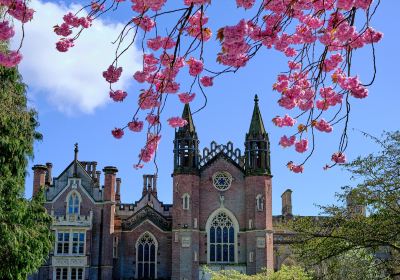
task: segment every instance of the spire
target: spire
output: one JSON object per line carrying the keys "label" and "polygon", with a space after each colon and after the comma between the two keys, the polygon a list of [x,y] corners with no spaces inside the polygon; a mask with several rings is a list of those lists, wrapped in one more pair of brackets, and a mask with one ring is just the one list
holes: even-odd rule
{"label": "spire", "polygon": [[198,174],[198,160],[199,162],[198,153],[199,155],[198,146],[199,142],[195,128],[189,104],[185,104],[182,115],[182,118],[188,122],[185,126],[181,127],[175,131],[174,148],[174,174]]}
{"label": "spire", "polygon": [[246,135],[245,147],[245,164],[246,174],[250,176],[255,175],[271,175],[270,162],[270,147],[269,138],[264,126],[260,110],[258,104],[258,97],[259,96],[255,95],[254,102],[255,102],[251,121],[249,131]]}
{"label": "spire", "polygon": [[191,133],[195,132],[195,127],[193,122],[192,115],[189,104],[187,102],[184,107],[183,113],[182,114],[182,118],[186,120],[188,122],[187,125],[183,126],[184,127],[179,128],[179,131],[188,131]]}
{"label": "spire", "polygon": [[257,94],[256,93],[254,100],[255,104],[254,105],[253,113],[249,130],[248,134],[249,136],[254,135],[262,135],[266,134],[262,118],[258,104],[259,99],[258,98]]}
{"label": "spire", "polygon": [[77,177],[77,169],[78,155],[78,151],[79,151],[78,147],[78,143],[75,143],[74,154],[74,177]]}

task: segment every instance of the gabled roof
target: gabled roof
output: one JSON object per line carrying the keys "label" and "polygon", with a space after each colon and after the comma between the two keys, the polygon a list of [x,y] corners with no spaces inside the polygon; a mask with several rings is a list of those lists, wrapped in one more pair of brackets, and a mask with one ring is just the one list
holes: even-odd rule
{"label": "gabled roof", "polygon": [[172,223],[171,219],[168,219],[154,209],[148,205],[147,205],[141,209],[137,212],[128,218],[123,220],[122,223],[122,230],[129,231],[133,230],[134,229],[146,220],[150,221],[162,230],[166,231],[170,231],[172,227]]}
{"label": "gabled roof", "polygon": [[245,172],[244,168],[235,161],[224,152],[222,151],[220,151],[209,160],[203,165],[200,167],[200,171],[202,171],[209,167],[211,165],[216,161],[221,158],[229,162],[236,167],[243,173]]}

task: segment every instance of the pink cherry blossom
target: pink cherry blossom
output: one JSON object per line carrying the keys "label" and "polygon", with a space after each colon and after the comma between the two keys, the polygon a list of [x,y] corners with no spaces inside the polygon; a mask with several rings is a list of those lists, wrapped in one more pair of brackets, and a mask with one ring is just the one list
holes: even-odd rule
{"label": "pink cherry blossom", "polygon": [[187,120],[184,119],[179,117],[172,117],[167,120],[170,126],[174,128],[178,127],[182,127],[186,125],[187,124]]}
{"label": "pink cherry blossom", "polygon": [[70,48],[74,46],[74,41],[75,40],[71,39],[62,38],[61,40],[56,43],[56,49],[60,52],[67,52],[69,49]]}
{"label": "pink cherry blossom", "polygon": [[113,101],[117,102],[121,102],[126,98],[127,94],[125,91],[121,90],[117,90],[115,91],[111,91],[110,90],[109,95],[111,99],[112,97]]}
{"label": "pink cherry blossom", "polygon": [[344,153],[340,152],[337,152],[333,154],[331,159],[336,163],[341,164],[345,163],[346,161],[346,157]]}
{"label": "pink cherry blossom", "polygon": [[287,115],[286,115],[282,118],[278,116],[272,119],[273,123],[277,126],[279,127],[288,126],[293,126],[296,122],[296,120],[291,117]]}
{"label": "pink cherry blossom", "polygon": [[14,18],[22,22],[22,23],[26,23],[32,20],[34,12],[36,12],[32,9],[27,7],[27,6],[24,1],[18,0],[13,0],[15,1],[11,1],[11,3],[8,7],[7,13],[13,17]]}
{"label": "pink cherry blossom", "polygon": [[326,132],[328,133],[332,132],[333,129],[331,125],[323,119],[319,119],[321,120],[315,122],[315,125],[314,125],[316,129],[322,132]]}
{"label": "pink cherry blossom", "polygon": [[5,66],[3,67],[11,68],[16,66],[21,62],[22,58],[22,54],[16,51],[10,51],[7,53],[0,52],[0,65]]}
{"label": "pink cherry blossom", "polygon": [[204,87],[208,87],[213,86],[213,78],[208,76],[204,76],[200,79],[200,82]]}
{"label": "pink cherry blossom", "polygon": [[4,22],[0,22],[0,40],[1,40],[5,41],[10,39],[10,38],[14,36],[15,33],[13,28],[9,23],[8,21],[2,21]]}
{"label": "pink cherry blossom", "polygon": [[190,103],[195,97],[195,93],[189,94],[191,93],[182,93],[178,95],[180,101],[185,104]]}
{"label": "pink cherry blossom", "polygon": [[285,147],[289,147],[293,145],[295,143],[296,137],[294,136],[290,136],[289,138],[285,135],[283,136],[282,136],[279,142],[279,146],[280,145],[285,148]]}
{"label": "pink cherry blossom", "polygon": [[123,130],[119,128],[114,128],[116,129],[112,130],[112,135],[117,139],[119,139],[123,137],[124,133],[124,131]]}
{"label": "pink cherry blossom", "polygon": [[302,165],[295,165],[291,160],[287,165],[287,166],[289,169],[291,171],[295,173],[302,173],[304,170],[304,166]]}
{"label": "pink cherry blossom", "polygon": [[308,140],[306,139],[303,139],[299,140],[299,141],[295,143],[295,150],[300,153],[305,153],[303,152],[307,151],[308,147]]}
{"label": "pink cherry blossom", "polygon": [[106,71],[103,71],[103,76],[107,82],[112,83],[114,83],[118,81],[122,73],[122,67],[119,67],[117,68],[112,65],[110,65]]}
{"label": "pink cherry blossom", "polygon": [[147,16],[142,16],[144,17],[137,17],[133,19],[132,18],[132,22],[139,26],[142,29],[147,32],[151,30],[155,25],[155,24],[154,20],[153,20]]}
{"label": "pink cherry blossom", "polygon": [[255,0],[236,0],[237,6],[239,7],[243,7],[244,9],[248,9],[252,8],[255,2]]}
{"label": "pink cherry blossom", "polygon": [[147,79],[149,77],[148,73],[147,73],[143,71],[136,71],[134,75],[133,76],[134,79],[140,83],[144,83]]}
{"label": "pink cherry blossom", "polygon": [[143,121],[139,121],[135,120],[133,121],[128,123],[128,127],[131,131],[136,132],[140,132],[143,128]]}
{"label": "pink cherry blossom", "polygon": [[146,118],[146,121],[148,121],[150,125],[155,125],[159,123],[159,116],[151,114],[148,114]]}
{"label": "pink cherry blossom", "polygon": [[159,107],[160,105],[159,99],[158,101],[159,95],[152,89],[148,89],[150,90],[142,90],[141,94],[139,96],[138,104],[140,108],[140,109],[144,110],[145,109],[151,109],[155,107]]}
{"label": "pink cherry blossom", "polygon": [[61,26],[56,25],[55,27],[54,25],[54,31],[57,35],[66,37],[72,34],[72,30],[71,30],[69,25],[65,22],[61,24]]}
{"label": "pink cherry blossom", "polygon": [[192,76],[196,76],[200,74],[203,70],[203,62],[200,60],[194,59],[196,58],[191,57],[188,61],[185,62],[189,65],[189,74]]}

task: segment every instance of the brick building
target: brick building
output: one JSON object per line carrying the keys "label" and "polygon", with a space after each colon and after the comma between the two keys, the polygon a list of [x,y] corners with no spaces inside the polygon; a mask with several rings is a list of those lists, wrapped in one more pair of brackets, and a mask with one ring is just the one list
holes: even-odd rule
{"label": "brick building", "polygon": [[[34,166],[33,194],[42,186],[46,186],[46,208],[53,218],[52,229],[55,235],[55,244],[48,260],[31,279],[39,279],[208,279],[203,269],[204,264],[212,269],[231,268],[253,275],[264,267],[277,269],[283,262],[290,263],[290,252],[285,242],[286,231],[273,228],[273,223],[277,225],[292,215],[291,191],[287,190],[282,196],[282,215],[272,217],[272,179],[270,163],[270,146],[267,132],[264,127],[256,96],[249,130],[245,138],[244,154],[229,141],[225,146],[214,142],[200,153],[198,146],[199,142],[189,105],[184,106],[183,116],[189,123],[176,131],[174,143],[173,204],[165,204],[157,198],[157,175],[144,175],[142,196],[137,202],[129,204],[121,203],[120,193],[121,179],[117,177],[118,168],[109,166],[103,168],[103,175],[97,169],[97,162],[78,161],[78,146],[75,147],[75,158],[58,177],[52,177],[52,163]],[[104,185],[101,184],[100,176],[104,176]]]}

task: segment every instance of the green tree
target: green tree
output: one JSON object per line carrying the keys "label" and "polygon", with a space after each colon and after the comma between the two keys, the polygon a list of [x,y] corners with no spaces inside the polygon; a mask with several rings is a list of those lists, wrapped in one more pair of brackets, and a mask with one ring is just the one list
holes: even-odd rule
{"label": "green tree", "polygon": [[298,266],[287,266],[283,265],[280,270],[276,272],[265,270],[262,272],[255,275],[245,275],[235,270],[226,270],[214,272],[215,271],[209,271],[211,274],[211,280],[312,280],[311,276],[302,268]]}
{"label": "green tree", "polygon": [[21,77],[16,68],[8,68],[0,67],[0,261],[0,279],[24,279],[39,268],[46,259],[53,243],[53,236],[50,229],[51,219],[43,206],[44,198],[43,191],[30,200],[24,198],[25,177],[28,158],[33,156],[33,142],[42,136],[35,131],[37,124],[35,111],[27,108],[26,87],[21,81]]}
{"label": "green tree", "polygon": [[[298,233],[294,239],[295,243],[293,247],[298,259],[303,261],[307,267],[315,267],[315,265],[323,265],[327,273],[335,274],[341,266],[349,269],[353,267],[353,271],[348,270],[348,275],[356,274],[355,278],[348,276],[324,279],[381,279],[384,270],[392,277],[400,275],[400,135],[400,131],[384,134],[381,139],[364,134],[375,141],[381,149],[378,153],[358,158],[344,167],[352,174],[352,179],[356,181],[356,187],[347,186],[342,188],[343,192],[336,195],[341,205],[321,206],[322,212],[328,216],[316,222],[313,218],[296,218],[291,224],[291,229]],[[363,262],[369,262],[369,267],[374,267],[375,271],[369,271],[367,266],[362,273]],[[358,265],[351,265],[349,256],[353,256],[353,260]],[[373,276],[377,270],[380,276]],[[361,210],[366,206],[366,214]]]}

